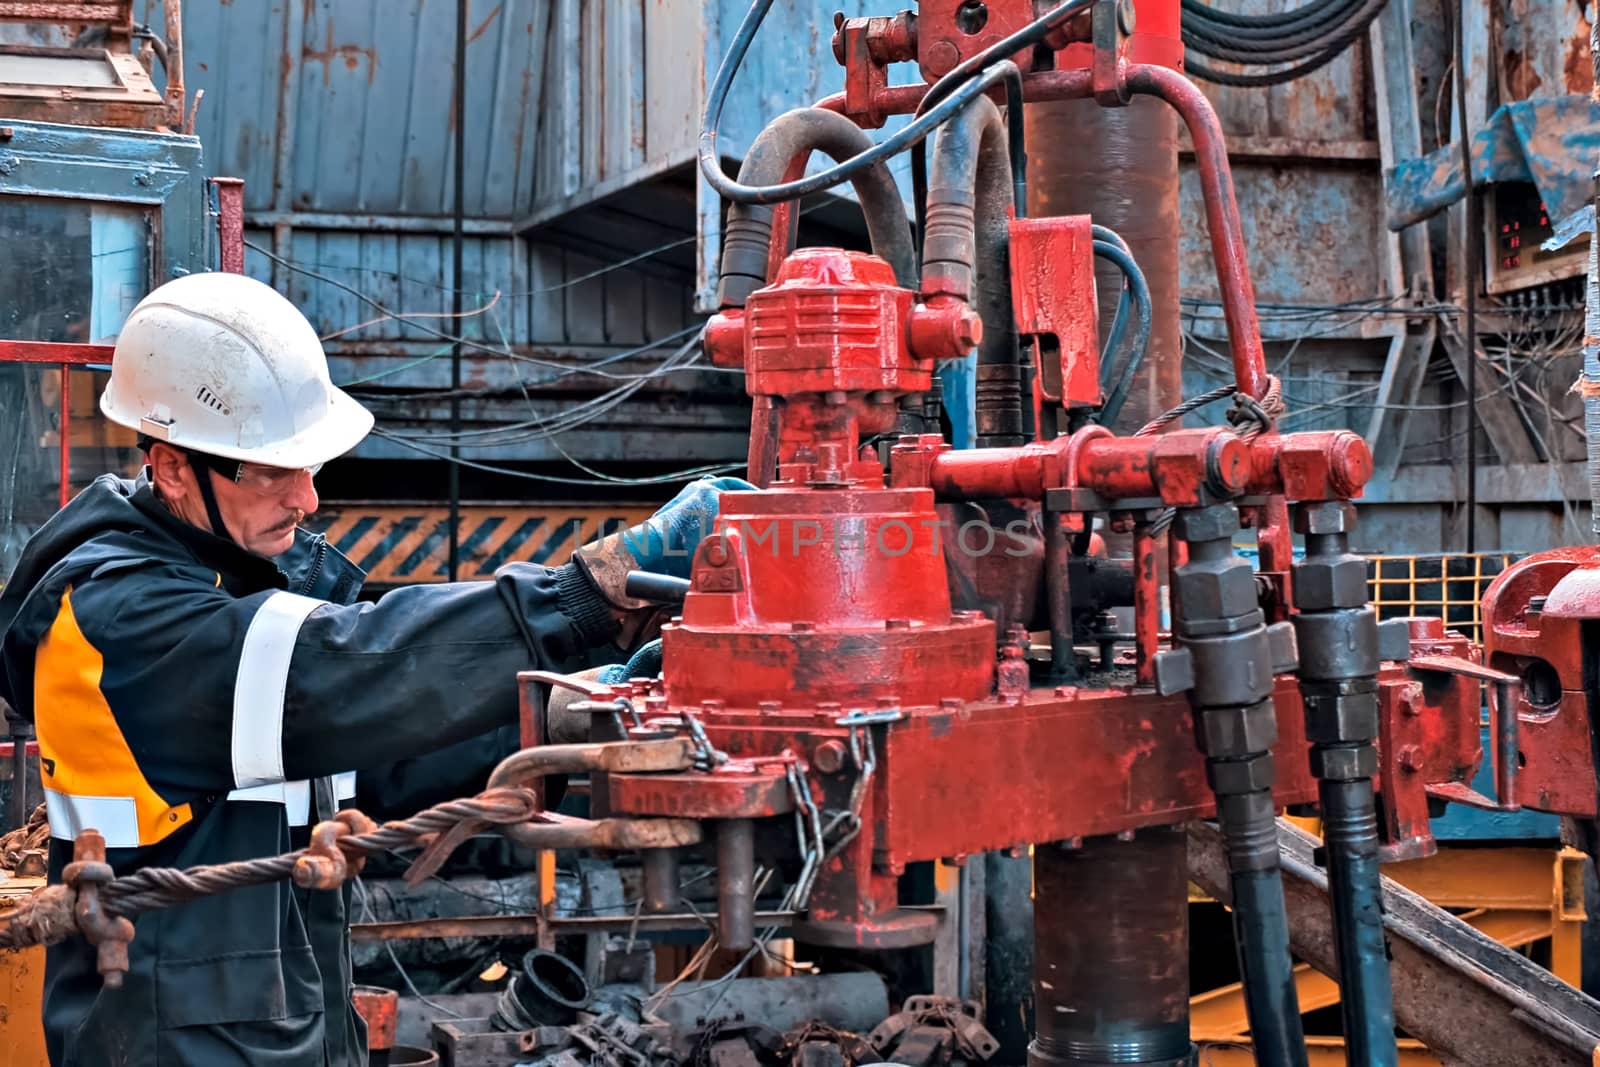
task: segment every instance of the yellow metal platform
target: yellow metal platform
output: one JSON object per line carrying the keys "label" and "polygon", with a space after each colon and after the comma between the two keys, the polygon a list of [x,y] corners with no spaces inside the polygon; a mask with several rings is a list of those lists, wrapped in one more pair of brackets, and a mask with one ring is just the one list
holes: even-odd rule
{"label": "yellow metal platform", "polygon": [[[1552,973],[1574,987],[1581,983],[1581,932],[1585,916],[1583,886],[1585,855],[1572,849],[1524,847],[1444,847],[1432,858],[1384,865],[1383,874],[1441,907],[1456,912],[1461,919],[1506,946],[1524,949],[1548,938]],[[1249,1040],[1242,987],[1236,983],[1191,997],[1191,1032],[1200,1049],[1200,1067],[1244,1067],[1255,1063]],[[1294,970],[1302,1013],[1337,1005],[1339,998],[1337,983],[1302,963]],[[1344,1064],[1344,1046],[1340,1037],[1308,1037],[1311,1066]],[[1401,1065],[1436,1065],[1442,1062],[1417,1041],[1401,1041]],[[1191,892],[1192,902],[1208,900],[1196,891]]]}

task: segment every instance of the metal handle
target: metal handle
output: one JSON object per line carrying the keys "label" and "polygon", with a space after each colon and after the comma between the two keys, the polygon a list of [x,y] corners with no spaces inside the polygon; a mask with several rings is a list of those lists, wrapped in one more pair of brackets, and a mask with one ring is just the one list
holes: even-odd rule
{"label": "metal handle", "polygon": [[691,587],[690,580],[645,571],[631,570],[626,574],[624,591],[627,596],[660,604],[673,604],[682,603]]}

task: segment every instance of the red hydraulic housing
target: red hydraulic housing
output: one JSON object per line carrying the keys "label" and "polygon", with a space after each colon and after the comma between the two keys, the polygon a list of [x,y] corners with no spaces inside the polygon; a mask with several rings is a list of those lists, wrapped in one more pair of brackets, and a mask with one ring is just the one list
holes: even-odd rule
{"label": "red hydraulic housing", "polygon": [[[878,254],[814,247],[791,252],[790,209],[761,207],[760,193],[729,210],[720,313],[706,326],[705,345],[716,366],[742,369],[755,409],[750,475],[761,491],[724,494],[715,530],[697,549],[681,610],[662,631],[663,674],[614,688],[587,686],[597,736],[623,741],[689,733],[700,752],[692,771],[598,775],[592,801],[600,812],[706,820],[716,847],[719,942],[736,952],[754,946],[758,866],[782,871],[796,940],[833,949],[886,951],[930,943],[939,923],[934,912],[901,905],[899,877],[911,863],[1034,847],[1039,1023],[1029,1063],[1187,1063],[1187,977],[1169,958],[1182,950],[1182,836],[1160,828],[1215,816],[1227,840],[1252,1036],[1269,1063],[1303,1063],[1273,825],[1284,806],[1320,803],[1326,814],[1348,1032],[1394,1038],[1376,887],[1379,838],[1389,859],[1429,854],[1428,799],[1460,799],[1479,762],[1477,687],[1496,679],[1461,641],[1424,620],[1379,627],[1348,537],[1372,457],[1355,433],[1276,433],[1239,220],[1219,127],[1204,97],[1175,70],[1130,61],[1131,7],[1106,0],[1051,28],[1052,70],[1033,46],[1017,56],[1025,100],[1093,97],[1107,107],[1148,92],[1178,107],[1195,143],[1237,378],[1236,422],[1191,430],[1161,423],[1124,437],[1094,421],[1106,399],[1094,285],[1095,232],[1089,217],[1017,218],[999,112],[982,96],[939,132],[933,149],[921,256],[912,257],[887,172],[856,179]],[[975,5],[926,0],[918,16],[841,20],[834,43],[848,86],[843,95],[773,122],[741,172],[742,183],[798,176],[810,151],[856,152],[835,111],[869,126],[918,107],[929,86],[889,86],[888,65],[915,58],[931,83],[1035,20],[1034,4],[991,2],[981,31],[970,30]],[[975,358],[988,369],[997,426],[1032,408],[1020,445],[959,451],[915,421],[941,361]],[[1131,917],[1145,888],[1127,878],[1164,885],[1133,941],[1066,917],[1075,893],[1123,900]],[[646,898],[668,900],[674,860],[646,856]],[[1132,533],[1133,559],[1099,556],[1096,527]],[[1259,573],[1234,554],[1233,539],[1251,528],[1262,551]],[[1168,620],[1156,561],[1164,550],[1173,572]],[[1100,863],[1093,841],[1127,841],[1130,851]],[[1305,536],[1305,560],[1291,569],[1290,532]]]}

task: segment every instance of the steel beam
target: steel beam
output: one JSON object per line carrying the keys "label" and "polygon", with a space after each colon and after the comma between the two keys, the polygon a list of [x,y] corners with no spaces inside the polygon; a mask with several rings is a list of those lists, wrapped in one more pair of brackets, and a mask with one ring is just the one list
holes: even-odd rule
{"label": "steel beam", "polygon": [[[1383,883],[1385,923],[1392,960],[1395,1011],[1398,1024],[1449,1063],[1463,1067],[1590,1065],[1600,1043],[1600,1005],[1531,961],[1386,878]],[[1336,974],[1334,940],[1325,872],[1312,861],[1317,839],[1284,820],[1278,820],[1280,855],[1294,953],[1325,974]],[[1230,884],[1221,833],[1206,823],[1193,823],[1189,835],[1189,876],[1198,886],[1226,904]]]}

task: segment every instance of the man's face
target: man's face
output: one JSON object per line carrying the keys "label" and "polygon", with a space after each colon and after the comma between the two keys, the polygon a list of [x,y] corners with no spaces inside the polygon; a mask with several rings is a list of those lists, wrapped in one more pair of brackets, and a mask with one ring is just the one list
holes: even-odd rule
{"label": "man's face", "polygon": [[284,469],[246,463],[237,482],[204,468],[198,472],[181,452],[157,443],[150,454],[152,477],[164,501],[180,518],[202,529],[211,528],[196,476],[209,478],[229,537],[251,552],[268,557],[280,555],[292,548],[295,528],[304,517],[315,512],[320,502],[313,483],[313,471]]}

